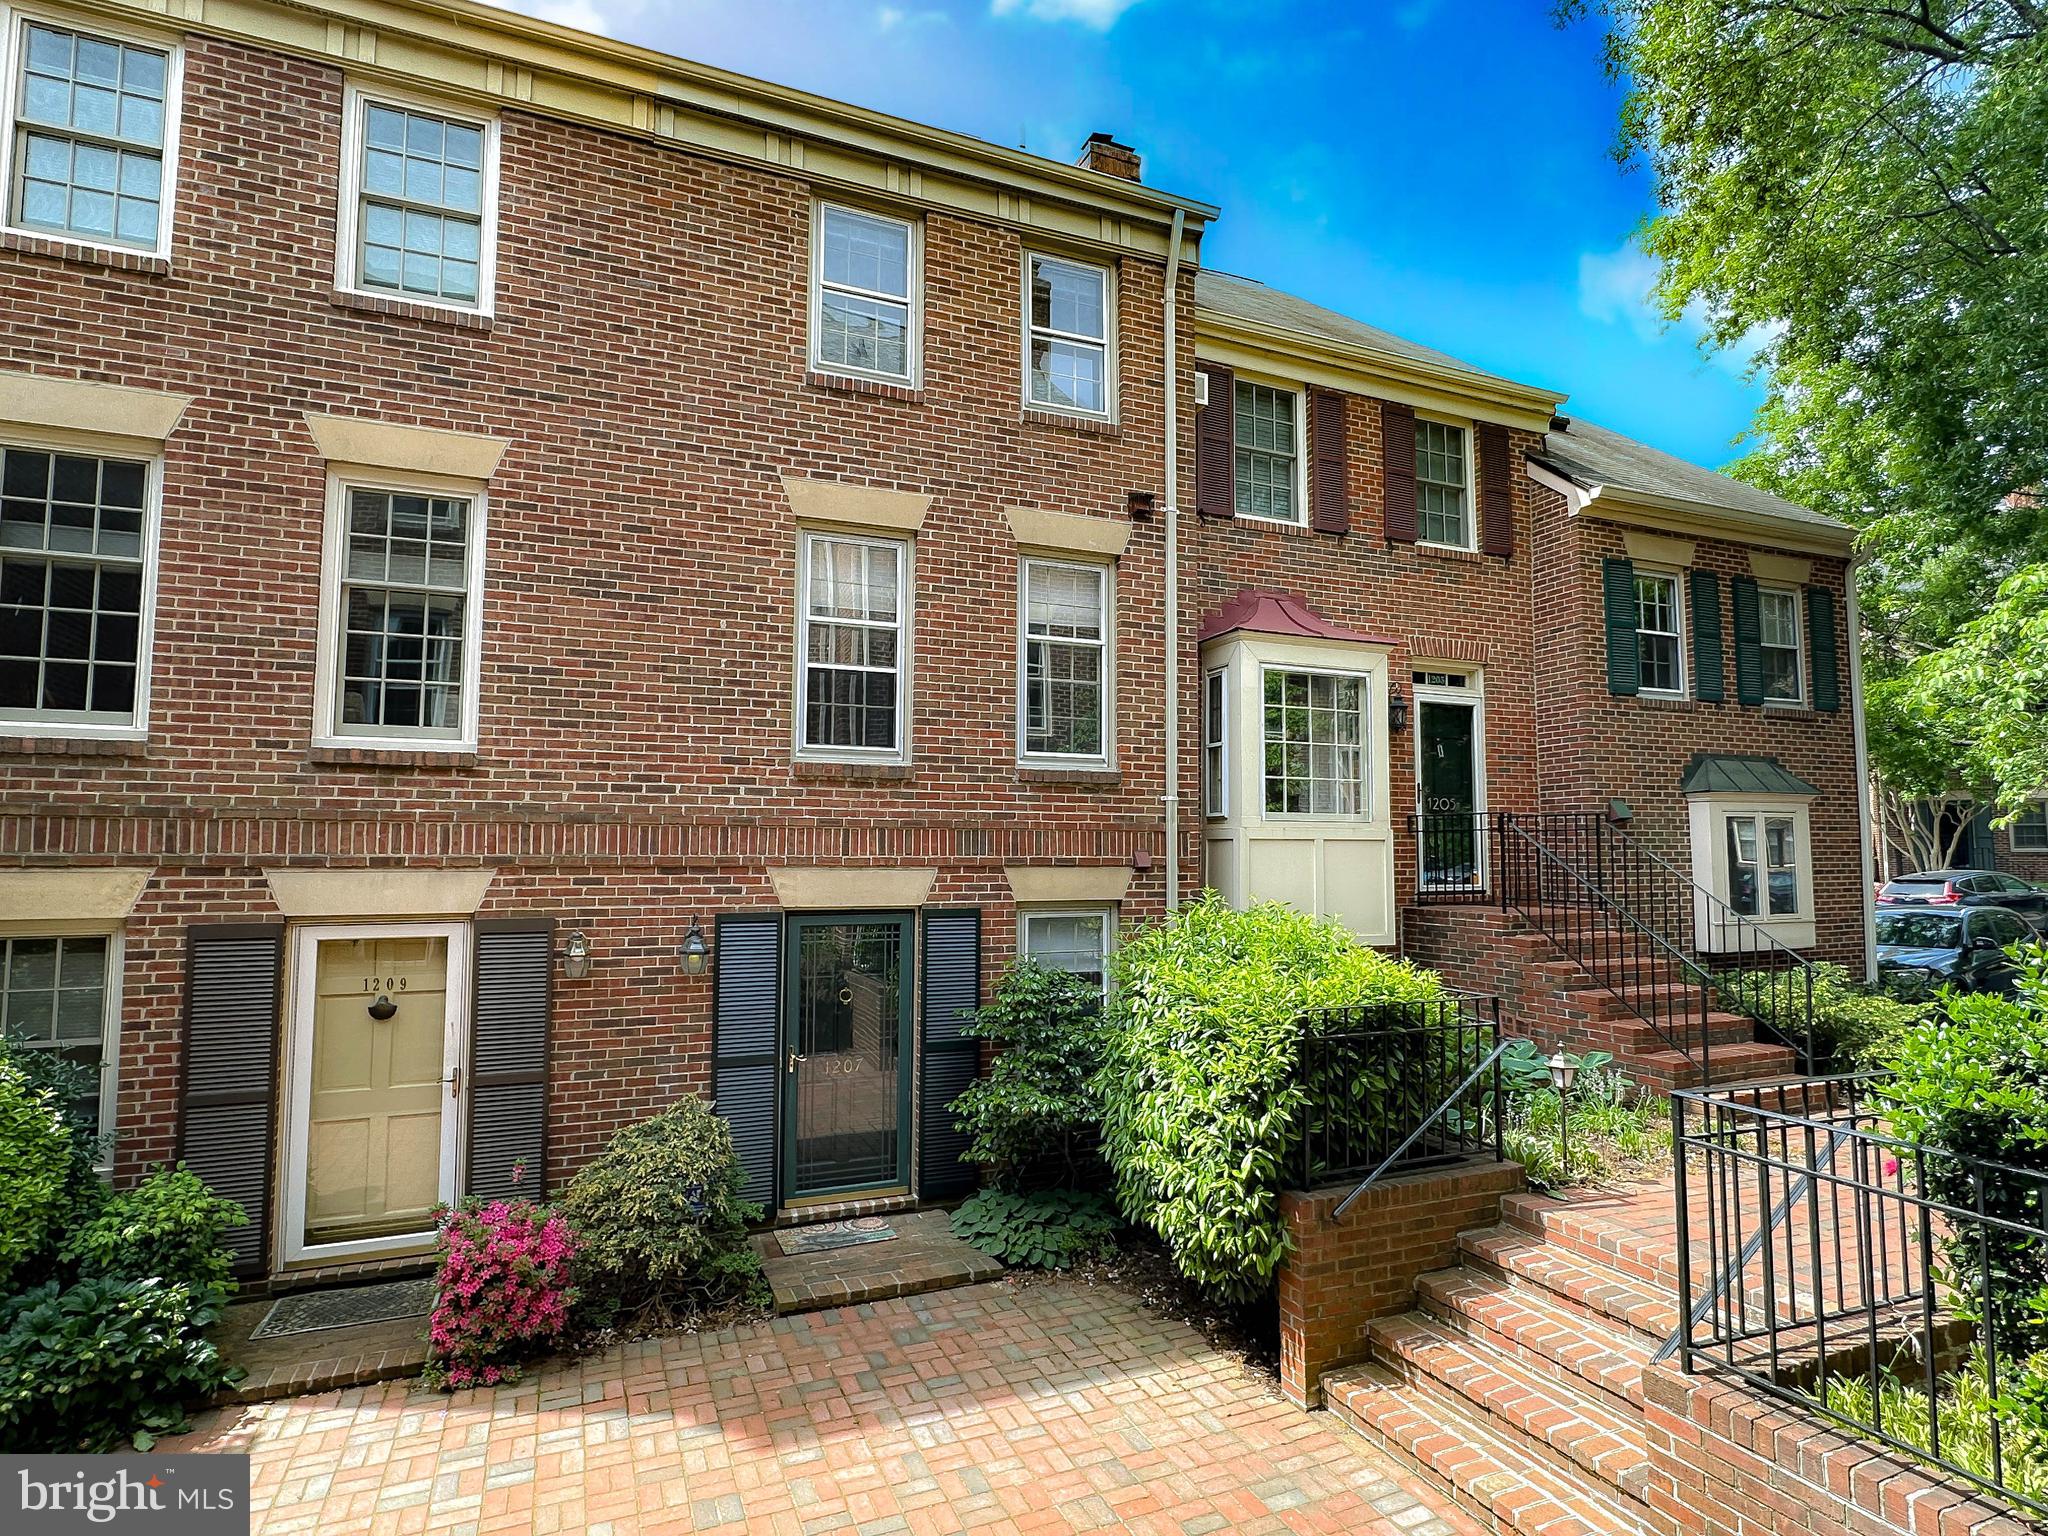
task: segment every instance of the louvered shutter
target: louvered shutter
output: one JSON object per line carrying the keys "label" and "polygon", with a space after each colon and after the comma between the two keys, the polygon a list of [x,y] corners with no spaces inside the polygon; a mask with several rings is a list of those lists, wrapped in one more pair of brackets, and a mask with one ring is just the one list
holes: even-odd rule
{"label": "louvered shutter", "polygon": [[1476,427],[1480,483],[1481,547],[1485,554],[1505,559],[1512,558],[1514,551],[1511,470],[1508,430],[1498,423],[1481,423]]}
{"label": "louvered shutter", "polygon": [[548,917],[478,921],[473,929],[472,1028],[469,1052],[465,1194],[483,1199],[544,1198],[548,1188],[548,1075],[551,1029],[554,923]]}
{"label": "louvered shutter", "polygon": [[1839,674],[1835,619],[1835,605],[1832,592],[1824,588],[1808,587],[1805,592],[1812,674],[1812,704],[1817,711],[1832,712],[1839,710]]}
{"label": "louvered shutter", "polygon": [[1198,411],[1196,421],[1196,502],[1199,515],[1218,518],[1235,517],[1234,370],[1217,364],[1197,363],[1197,369],[1207,380],[1207,403]]}
{"label": "louvered shutter", "polygon": [[729,1126],[744,1174],[744,1198],[774,1210],[778,1138],[777,1101],[782,923],[776,914],[721,915],[716,922],[714,992],[713,1090],[716,1110]]}
{"label": "louvered shutter", "polygon": [[980,1002],[980,912],[976,910],[932,910],[924,913],[921,1010],[923,1022],[919,1131],[919,1196],[926,1199],[945,1198],[972,1190],[978,1182],[978,1169],[962,1159],[969,1140],[950,1107],[978,1075],[980,1041],[961,1032]]}
{"label": "louvered shutter", "polygon": [[1710,702],[1725,701],[1723,634],[1718,577],[1712,571],[1694,570],[1690,574],[1691,624],[1695,699]]}
{"label": "louvered shutter", "polygon": [[1402,403],[1381,401],[1384,537],[1389,542],[1415,543],[1420,536],[1416,488],[1416,434],[1413,408]]}
{"label": "louvered shutter", "polygon": [[281,1018],[284,931],[281,924],[194,926],[186,930],[182,1070],[178,1155],[210,1188],[241,1205],[246,1220],[222,1235],[237,1275],[264,1275],[269,1263]]}
{"label": "louvered shutter", "polygon": [[1640,670],[1637,603],[1632,562],[1625,558],[1610,557],[1603,560],[1603,577],[1608,685],[1611,695],[1634,696],[1640,692]]}
{"label": "louvered shutter", "polygon": [[1348,443],[1346,397],[1336,391],[1316,390],[1311,396],[1312,464],[1311,526],[1319,532],[1341,535],[1348,533],[1351,523],[1348,490]]}
{"label": "louvered shutter", "polygon": [[1738,703],[1747,706],[1760,706],[1766,701],[1761,651],[1760,601],[1758,583],[1752,578],[1739,576],[1731,579],[1731,606],[1734,628]]}

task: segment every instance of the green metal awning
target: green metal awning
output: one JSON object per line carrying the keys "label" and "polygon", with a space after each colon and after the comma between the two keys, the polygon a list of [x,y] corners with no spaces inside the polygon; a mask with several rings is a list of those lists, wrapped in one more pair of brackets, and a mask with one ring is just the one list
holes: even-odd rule
{"label": "green metal awning", "polygon": [[1681,781],[1681,792],[1687,795],[1785,795],[1815,798],[1820,793],[1814,786],[1784,768],[1775,758],[1754,755],[1712,754],[1701,752],[1692,758]]}

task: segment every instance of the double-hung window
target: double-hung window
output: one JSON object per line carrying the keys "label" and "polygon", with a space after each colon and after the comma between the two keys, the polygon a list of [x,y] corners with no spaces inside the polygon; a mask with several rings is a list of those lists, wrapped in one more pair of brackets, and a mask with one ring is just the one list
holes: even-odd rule
{"label": "double-hung window", "polygon": [[1729,908],[1744,917],[1780,917],[1796,915],[1802,910],[1797,825],[1793,816],[1743,813],[1727,815],[1725,825]]}
{"label": "double-hung window", "polygon": [[2010,837],[2012,849],[2017,852],[2048,852],[2048,799],[2038,798],[2032,800],[2022,809],[2013,823]]}
{"label": "double-hung window", "polygon": [[79,1100],[68,1107],[79,1120],[101,1135],[112,1130],[116,1061],[119,940],[112,935],[98,934],[57,936],[27,935],[0,938],[0,1030],[12,1048],[48,1052],[82,1069]]}
{"label": "double-hung window", "polygon": [[[8,144],[0,156],[7,166],[8,224],[27,232],[160,254],[168,251],[171,167],[175,158],[176,51],[103,37],[26,17],[16,23],[6,105]],[[9,53],[0,37],[0,57]]]}
{"label": "double-hung window", "polygon": [[341,286],[358,292],[462,309],[487,311],[491,304],[495,232],[496,124],[352,92],[347,117],[347,149],[343,182]]}
{"label": "double-hung window", "polygon": [[1304,514],[1301,396],[1297,392],[1240,379],[1235,386],[1234,415],[1235,453],[1235,511],[1238,516],[1300,524]]}
{"label": "double-hung window", "polygon": [[897,541],[812,533],[804,535],[799,675],[800,707],[799,749],[826,755],[900,757],[904,747],[907,544]]}
{"label": "double-hung window", "polygon": [[1416,421],[1416,488],[1419,535],[1421,542],[1461,549],[1470,549],[1474,546],[1471,510],[1470,462],[1465,428],[1418,417]]}
{"label": "double-hung window", "polygon": [[1026,255],[1027,347],[1027,404],[1100,417],[1110,414],[1110,334],[1111,290],[1109,273],[1104,267],[1038,254]]}
{"label": "double-hung window", "polygon": [[1211,820],[1228,816],[1228,670],[1215,670],[1206,674],[1204,682],[1203,761],[1203,792],[1205,813]]}
{"label": "double-hung window", "polygon": [[1804,700],[1804,682],[1801,597],[1797,590],[1764,588],[1758,591],[1762,666],[1764,678],[1764,695],[1767,703],[1798,703]]}
{"label": "double-hung window", "polygon": [[381,486],[338,484],[328,547],[335,579],[324,664],[323,738],[347,742],[462,747],[476,742],[483,520],[480,497]]}
{"label": "double-hung window", "polygon": [[1681,698],[1685,692],[1682,658],[1682,616],[1679,578],[1674,574],[1637,570],[1634,580],[1637,617],[1639,684],[1642,693]]}
{"label": "double-hung window", "polygon": [[818,370],[914,386],[919,372],[918,302],[918,227],[910,221],[821,203],[814,217],[812,363]]}
{"label": "double-hung window", "polygon": [[144,718],[154,467],[148,463],[0,445],[0,720],[90,733],[139,731]]}
{"label": "double-hung window", "polygon": [[1024,960],[1081,977],[1103,992],[1107,991],[1107,963],[1114,923],[1107,908],[1063,911],[1025,911],[1020,918],[1020,950]]}
{"label": "double-hung window", "polygon": [[1361,675],[1268,668],[1264,673],[1264,811],[1269,815],[1359,818],[1367,813],[1364,727],[1368,696],[1367,679]]}
{"label": "double-hung window", "polygon": [[1109,574],[1108,567],[1029,558],[1023,564],[1022,750],[1025,757],[1103,764],[1108,760]]}

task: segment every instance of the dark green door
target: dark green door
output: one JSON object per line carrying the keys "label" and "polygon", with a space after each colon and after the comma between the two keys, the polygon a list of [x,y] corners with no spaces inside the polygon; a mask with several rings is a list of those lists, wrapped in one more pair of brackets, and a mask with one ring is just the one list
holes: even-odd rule
{"label": "dark green door", "polygon": [[1478,828],[1474,704],[1425,699],[1418,703],[1418,792],[1423,833],[1419,850],[1423,888],[1435,890],[1465,886],[1476,888],[1483,883],[1483,841]]}
{"label": "dark green door", "polygon": [[914,962],[913,926],[909,915],[795,916],[788,924],[784,1023],[783,1200],[902,1186],[908,1183],[911,1010],[910,979]]}

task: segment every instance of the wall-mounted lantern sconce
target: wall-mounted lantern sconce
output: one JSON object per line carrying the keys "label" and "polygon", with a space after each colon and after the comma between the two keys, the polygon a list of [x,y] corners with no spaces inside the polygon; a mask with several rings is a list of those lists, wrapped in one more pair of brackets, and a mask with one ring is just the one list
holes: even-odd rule
{"label": "wall-mounted lantern sconce", "polygon": [[1399,685],[1395,682],[1390,691],[1388,706],[1388,720],[1390,731],[1398,733],[1406,729],[1409,717],[1409,702]]}
{"label": "wall-mounted lantern sconce", "polygon": [[702,929],[694,916],[681,948],[680,955],[684,973],[695,978],[706,973],[709,962],[709,948]]}
{"label": "wall-mounted lantern sconce", "polygon": [[590,943],[586,935],[582,930],[574,930],[566,935],[561,953],[562,973],[565,978],[572,980],[584,979],[589,975],[591,967]]}

